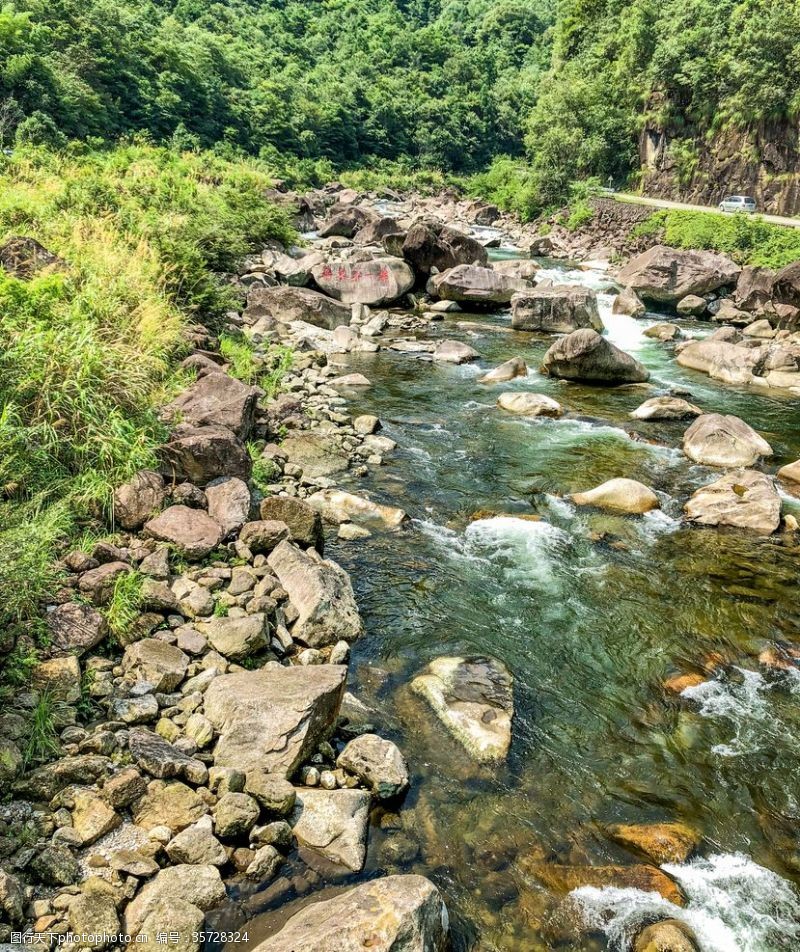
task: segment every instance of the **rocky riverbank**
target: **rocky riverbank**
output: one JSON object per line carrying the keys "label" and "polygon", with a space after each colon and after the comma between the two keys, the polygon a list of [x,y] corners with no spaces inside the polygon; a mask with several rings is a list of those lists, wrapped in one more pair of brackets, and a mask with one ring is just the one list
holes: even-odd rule
{"label": "rocky riverbank", "polygon": [[[242,311],[229,314],[226,330],[248,340],[257,364],[270,370],[275,345],[292,348],[293,362],[275,398],[231,375],[209,330],[197,327],[187,365],[197,379],[163,411],[174,426],[158,471],[143,471],[115,493],[115,538],[63,555],[64,586],[46,615],[51,634],[50,656],[33,671],[31,691],[19,698],[19,711],[34,711],[45,697],[59,733],[59,758],[31,769],[22,760],[28,717],[12,711],[0,717],[4,778],[14,797],[2,810],[4,865],[0,896],[6,939],[14,931],[83,936],[83,946],[101,948],[177,932],[181,949],[198,949],[205,919],[230,893],[269,885],[278,902],[364,868],[371,817],[413,848],[413,831],[404,826],[402,800],[414,778],[401,750],[374,724],[375,713],[347,691],[347,657],[364,628],[348,574],[324,555],[326,532],[354,542],[373,533],[403,532],[405,512],[338,485],[384,464],[395,448],[375,415],[348,413],[348,399],[371,385],[363,373],[341,373],[337,357],[386,350],[450,365],[475,361],[479,352],[459,340],[428,340],[423,331],[462,311],[510,308],[512,328],[557,336],[541,365],[551,377],[612,386],[648,382],[645,366],[605,338],[594,291],[537,282],[538,262],[518,260],[489,264],[486,247],[507,242],[541,253],[555,250],[483,202],[364,197],[333,186],[297,200],[301,223],[315,230],[311,249],[266,248],[233,279],[244,295]],[[333,896],[324,892],[258,946],[264,952],[291,949],[444,949],[449,926],[444,895],[424,876],[387,875]],[[781,503],[772,477],[755,468],[773,448],[738,417],[707,414],[675,395],[651,397],[636,411],[641,419],[696,417],[683,437],[687,458],[726,471],[686,503],[691,522],[775,533],[781,525]],[[410,692],[477,764],[500,764],[509,753],[514,707],[512,675],[493,658],[442,657],[416,674]],[[621,271],[618,307],[644,314],[647,300],[681,307],[692,294],[709,314],[746,284],[734,263],[653,248]],[[585,867],[533,862],[529,874],[565,892],[577,885],[646,885],[680,906],[680,889],[657,865],[664,834],[644,824],[622,833],[648,861],[634,866]],[[778,360],[782,373],[797,373],[798,340],[769,296],[758,305],[774,336],[747,335],[724,341],[762,369]],[[632,480],[616,479],[572,497],[576,505],[640,514],[660,506],[652,489]],[[695,947],[685,926],[666,923],[644,930],[636,949]],[[564,408],[544,395],[511,393],[498,396],[498,405],[510,413],[560,415]],[[136,595],[124,624],[109,620],[107,607],[129,580]],[[528,373],[517,357],[482,378],[489,385]],[[680,828],[674,858],[689,856],[694,836]],[[306,878],[293,865],[297,849],[309,858]],[[689,341],[680,356],[708,341]]]}

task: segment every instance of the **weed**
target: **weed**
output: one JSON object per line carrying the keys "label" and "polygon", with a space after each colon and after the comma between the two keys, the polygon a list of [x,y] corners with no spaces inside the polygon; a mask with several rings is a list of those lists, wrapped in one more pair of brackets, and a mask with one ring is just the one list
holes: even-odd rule
{"label": "weed", "polygon": [[229,611],[229,605],[221,600],[217,600],[214,605],[213,614],[216,617],[228,617]]}
{"label": "weed", "polygon": [[258,381],[259,385],[264,391],[268,399],[274,398],[280,391],[284,378],[292,368],[294,360],[294,352],[291,347],[284,345],[272,345],[266,356],[266,362],[269,367],[268,371],[261,374]]}
{"label": "weed", "polygon": [[115,581],[113,593],[106,611],[106,616],[111,632],[118,637],[124,636],[131,628],[140,613],[142,601],[142,588],[143,578],[139,572],[126,572],[118,576]]}
{"label": "weed", "polygon": [[259,369],[252,346],[243,336],[234,337],[230,334],[222,334],[219,340],[221,353],[230,366],[230,374],[248,384],[256,383]]}
{"label": "weed", "polygon": [[49,692],[45,691],[39,697],[30,719],[28,740],[23,755],[23,764],[26,769],[31,763],[49,759],[57,755],[60,749],[55,724],[56,715],[58,711],[59,703],[53,699]]}

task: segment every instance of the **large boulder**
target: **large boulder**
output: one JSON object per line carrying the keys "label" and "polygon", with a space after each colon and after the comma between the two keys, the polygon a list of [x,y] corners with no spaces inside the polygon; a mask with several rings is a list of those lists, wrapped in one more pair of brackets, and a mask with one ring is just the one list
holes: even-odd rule
{"label": "large boulder", "polygon": [[166,413],[188,424],[198,426],[225,426],[242,439],[247,439],[253,426],[257,401],[262,392],[259,388],[247,385],[225,373],[211,373],[197,379],[191,386],[164,408]]}
{"label": "large boulder", "polygon": [[592,506],[609,510],[631,514],[642,514],[661,507],[658,498],[649,487],[635,480],[624,478],[614,478],[586,492],[572,494],[571,499],[578,506]]}
{"label": "large boulder", "polygon": [[651,823],[647,824],[614,824],[607,829],[611,838],[629,850],[641,853],[658,865],[666,863],[682,863],[687,860],[700,843],[701,838],[695,830],[683,823]]}
{"label": "large boulder", "polygon": [[552,417],[560,417],[564,411],[558,402],[543,394],[520,391],[502,393],[497,400],[497,406],[507,412],[522,416],[533,417],[543,416]]}
{"label": "large boulder", "polygon": [[344,207],[340,205],[334,206],[334,211],[328,221],[319,229],[318,233],[320,238],[337,237],[344,237],[352,240],[356,233],[378,218],[377,214],[370,209],[354,205]]}
{"label": "large boulder", "polygon": [[676,358],[679,365],[705,373],[714,378],[732,384],[744,384],[751,383],[755,373],[763,363],[764,354],[761,348],[741,347],[730,341],[709,338],[702,340],[691,341],[681,349]]}
{"label": "large boulder", "polygon": [[248,772],[256,764],[269,772],[288,776],[313,753],[335,724],[344,690],[346,667],[339,665],[276,667],[218,676],[211,683],[205,693],[205,715],[220,735],[214,753],[216,765]]}
{"label": "large boulder", "polygon": [[270,555],[268,561],[299,615],[291,627],[293,637],[307,646],[318,648],[333,645],[340,640],[353,641],[363,632],[363,626],[348,574],[336,563],[323,559],[312,549],[304,551],[288,541],[282,541]]}
{"label": "large boulder", "polygon": [[488,262],[488,256],[485,248],[472,237],[432,221],[423,221],[414,224],[407,233],[402,245],[401,254],[418,275],[426,276],[434,270],[443,272],[459,265],[478,265],[484,268]]}
{"label": "large boulder", "polygon": [[737,282],[734,298],[734,302],[739,309],[754,313],[760,313],[772,299],[773,290],[776,274],[771,268],[755,266],[746,266],[742,270]]}
{"label": "large boulder", "polygon": [[772,295],[778,303],[795,307],[800,307],[800,261],[794,261],[779,271],[775,277],[772,287]]}
{"label": "large boulder", "polygon": [[366,858],[366,842],[371,798],[368,792],[355,789],[320,789],[298,788],[295,808],[291,822],[296,839],[300,845],[313,849],[332,862],[358,873],[362,869]]}
{"label": "large boulder", "polygon": [[401,245],[405,237],[405,233],[395,219],[386,216],[374,220],[363,226],[354,236],[355,243],[360,245],[381,244],[383,240],[391,236],[399,240]]}
{"label": "large boulder", "polygon": [[498,659],[484,658],[440,657],[429,664],[411,683],[411,690],[425,700],[445,727],[476,761],[494,762],[504,760],[510,747],[513,710],[513,680],[508,670]]}
{"label": "large boulder", "polygon": [[134,475],[130,480],[116,489],[113,496],[113,511],[115,521],[125,529],[133,530],[138,529],[152,516],[159,511],[164,501],[166,493],[163,477],[159,473],[148,470],[142,470]]}
{"label": "large boulder", "polygon": [[331,330],[340,325],[349,325],[351,317],[351,308],[344,305],[319,292],[304,288],[281,286],[265,288],[254,286],[249,290],[247,306],[244,312],[244,319],[249,324],[254,324],[265,318],[283,324],[299,321],[324,329]]}
{"label": "large boulder", "polygon": [[772,455],[773,451],[770,445],[746,423],[736,416],[716,414],[703,414],[696,419],[684,434],[683,447],[685,454],[696,463],[726,468],[748,467],[753,465],[760,457]]}
{"label": "large boulder", "polygon": [[440,893],[428,879],[417,875],[395,875],[371,880],[328,899],[322,898],[306,906],[290,918],[278,932],[255,947],[254,952],[360,952],[369,947],[370,952],[444,952],[448,945],[449,917]]}
{"label": "large boulder", "polygon": [[575,331],[556,341],[543,356],[542,371],[552,377],[602,384],[617,384],[643,382],[649,380],[649,372],[641,363],[608,341],[594,330],[586,328]]}
{"label": "large boulder", "polygon": [[319,511],[326,521],[338,524],[348,521],[391,528],[397,528],[408,520],[408,516],[402,509],[373,502],[365,497],[334,488],[319,491],[308,498],[309,504]]}
{"label": "large boulder", "polygon": [[714,482],[697,490],[684,507],[687,519],[699,525],[710,526],[726,526],[751,530],[761,535],[769,535],[776,531],[780,524],[781,502],[772,478],[754,470],[741,469],[728,472]]}
{"label": "large boulder", "polygon": [[175,430],[169,442],[161,447],[159,451],[162,472],[172,481],[186,481],[201,487],[220,477],[238,477],[245,481],[249,479],[252,471],[252,460],[243,442],[227,427],[209,426],[195,427],[181,423]]}
{"label": "large boulder", "polygon": [[433,277],[429,283],[430,292],[440,298],[457,302],[480,305],[485,304],[508,304],[516,292],[524,290],[529,286],[527,281],[508,275],[496,272],[491,268],[468,265],[459,265]]}
{"label": "large boulder", "polygon": [[654,246],[631,260],[619,273],[618,280],[620,284],[635,291],[642,300],[671,304],[675,304],[688,295],[702,295],[723,287],[735,285],[742,269],[725,255],[709,251],[686,251],[663,246]]}
{"label": "large boulder", "polygon": [[328,296],[345,304],[362,304],[370,306],[383,306],[396,301],[413,287],[415,280],[414,274],[408,264],[397,258],[387,257],[347,264],[342,262],[326,261],[313,269],[313,276],[316,283]]}
{"label": "large boulder", "polygon": [[597,297],[594,291],[582,285],[568,285],[556,286],[544,284],[535,288],[515,294],[511,300],[511,327],[520,330],[553,333],[567,333],[582,328],[591,328],[601,333],[604,328],[597,306]]}
{"label": "large boulder", "polygon": [[158,517],[147,522],[144,528],[144,534],[159,541],[173,545],[179,553],[190,559],[199,560],[206,556],[218,546],[222,538],[222,531],[218,523],[205,512],[182,505],[167,507]]}
{"label": "large boulder", "polygon": [[634,419],[646,421],[655,420],[678,420],[702,415],[702,410],[684,399],[670,396],[662,396],[648,399],[628,415]]}

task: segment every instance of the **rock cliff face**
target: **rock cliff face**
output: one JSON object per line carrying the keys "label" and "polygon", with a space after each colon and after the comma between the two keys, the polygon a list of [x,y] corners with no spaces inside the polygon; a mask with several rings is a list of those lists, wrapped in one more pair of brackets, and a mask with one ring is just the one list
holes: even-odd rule
{"label": "rock cliff face", "polygon": [[679,137],[675,130],[648,124],[640,135],[639,152],[643,175],[643,191],[648,195],[700,204],[716,204],[728,194],[746,194],[755,197],[760,211],[775,214],[793,215],[800,213],[800,124],[758,124],[747,131],[725,130],[708,140],[703,137]]}

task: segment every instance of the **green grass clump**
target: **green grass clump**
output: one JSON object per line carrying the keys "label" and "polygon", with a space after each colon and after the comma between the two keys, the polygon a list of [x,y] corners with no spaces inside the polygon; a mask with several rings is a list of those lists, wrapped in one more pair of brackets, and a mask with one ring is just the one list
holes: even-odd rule
{"label": "green grass clump", "polygon": [[39,697],[30,717],[28,738],[23,755],[23,765],[25,769],[33,763],[46,760],[58,755],[60,748],[55,722],[59,704],[48,692],[43,692]]}
{"label": "green grass clump", "polygon": [[711,250],[726,253],[739,263],[779,269],[800,258],[800,230],[766,222],[759,216],[752,216],[740,213],[731,215],[713,213],[664,210],[655,213],[632,231],[633,236],[656,237],[666,245],[684,249]]}
{"label": "green grass clump", "polygon": [[121,574],[116,578],[112,596],[106,610],[106,616],[110,631],[119,638],[130,631],[141,610],[143,576],[137,572],[126,572]]}

